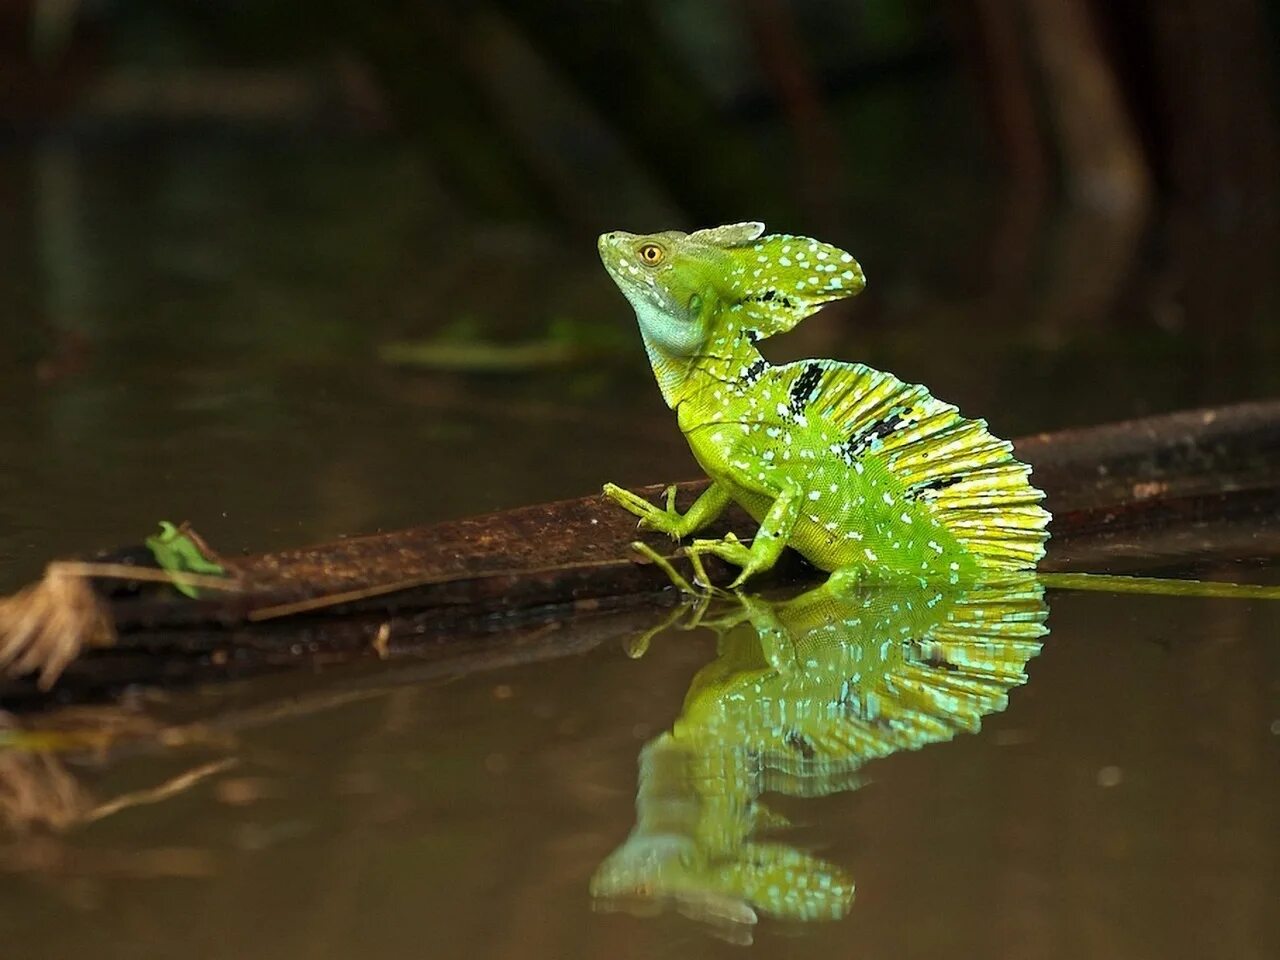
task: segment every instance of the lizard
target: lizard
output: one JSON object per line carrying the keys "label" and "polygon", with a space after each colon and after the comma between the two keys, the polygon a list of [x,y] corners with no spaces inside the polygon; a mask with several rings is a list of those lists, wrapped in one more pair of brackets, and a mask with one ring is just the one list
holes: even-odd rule
{"label": "lizard", "polygon": [[[688,232],[672,231],[641,235],[618,231],[601,235],[597,245],[605,269],[633,307],[659,389],[711,484],[684,514],[675,509],[675,487],[667,489],[665,509],[610,482],[603,494],[640,518],[640,526],[681,539],[702,529],[735,501],[760,524],[750,545],[734,536],[694,540],[685,548],[700,586],[711,587],[701,558],[714,555],[741,568],[732,588],[771,568],[788,545],[818,567],[856,581],[955,584],[1034,568],[1044,553],[1050,514],[1040,504],[1044,494],[1029,482],[1030,467],[1015,458],[1011,443],[992,435],[983,420],[966,418],[923,388],[860,363],[815,359],[774,366],[759,353],[759,341],[786,332],[828,302],[858,294],[866,284],[862,268],[848,252],[811,238],[765,233],[762,222],[742,222]],[[678,586],[688,586],[669,564],[643,543],[635,546],[663,566]]]}

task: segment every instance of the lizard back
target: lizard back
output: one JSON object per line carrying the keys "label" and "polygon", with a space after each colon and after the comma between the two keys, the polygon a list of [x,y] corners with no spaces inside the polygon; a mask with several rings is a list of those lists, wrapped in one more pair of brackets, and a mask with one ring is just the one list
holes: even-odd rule
{"label": "lizard back", "polygon": [[1039,504],[1044,494],[1029,483],[1030,468],[1014,458],[1010,442],[993,437],[982,420],[968,419],[921,387],[861,364],[811,359],[773,368],[762,361],[731,382],[719,377],[715,403],[693,402],[680,419],[694,454],[712,478],[724,485],[757,520],[785,487],[797,490],[801,500],[800,515],[789,543],[814,564],[826,570],[857,568],[867,579],[959,582],[985,573],[1032,569],[1043,554],[1049,514]]}

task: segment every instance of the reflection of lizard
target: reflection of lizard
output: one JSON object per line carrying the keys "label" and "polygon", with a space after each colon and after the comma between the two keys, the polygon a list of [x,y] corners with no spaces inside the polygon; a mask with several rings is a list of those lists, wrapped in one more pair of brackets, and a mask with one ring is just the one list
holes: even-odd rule
{"label": "reflection of lizard", "polygon": [[1049,514],[1038,505],[1043,495],[1028,482],[1029,468],[1012,457],[1011,445],[990,435],[984,422],[966,419],[923,389],[859,364],[816,359],[773,367],[756,350],[758,340],[784,332],[829,301],[857,293],[864,285],[862,270],[848,253],[807,238],[763,234],[762,223],[741,223],[686,234],[673,231],[644,236],[615,232],[600,237],[599,250],[606,269],[633,306],[660,388],[712,484],[685,514],[676,512],[671,494],[664,510],[610,483],[605,494],[641,518],[643,526],[679,537],[696,532],[735,500],[759,521],[759,532],[750,546],[733,538],[694,541],[687,551],[703,583],[701,555],[712,554],[742,567],[735,585],[772,566],[788,544],[822,569],[888,582],[960,583],[991,573],[1033,568],[1043,553]]}
{"label": "reflection of lizard", "polygon": [[636,826],[624,844],[604,862],[591,883],[599,905],[635,906],[648,901],[668,902],[731,933],[763,913],[793,921],[843,917],[852,900],[853,883],[839,868],[784,843],[758,839],[757,831],[785,823],[757,800],[765,790],[792,796],[818,796],[856,787],[859,768],[870,759],[948,739],[958,730],[977,731],[982,716],[1005,709],[1008,689],[1025,681],[1025,663],[1039,651],[1046,613],[1039,584],[1029,575],[972,588],[856,587],[838,579],[782,604],[742,596],[737,615],[722,621],[718,657],[696,674],[674,727],[648,744],[641,754]]}

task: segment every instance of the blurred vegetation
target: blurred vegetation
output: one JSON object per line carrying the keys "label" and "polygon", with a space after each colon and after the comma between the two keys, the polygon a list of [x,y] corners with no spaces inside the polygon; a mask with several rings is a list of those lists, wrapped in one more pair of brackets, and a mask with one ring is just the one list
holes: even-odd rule
{"label": "blurred vegetation", "polygon": [[[119,495],[86,505],[64,536],[114,510],[103,540],[132,537],[140,518],[174,514],[173,488],[201,502],[256,506],[230,531],[201,520],[220,543],[254,542],[313,500],[314,534],[427,519],[405,456],[411,449],[438,482],[430,509],[445,516],[591,489],[602,479],[668,479],[693,471],[655,391],[627,309],[594,259],[593,234],[762,218],[774,229],[816,234],[858,254],[871,285],[778,343],[773,360],[805,355],[863,359],[929,386],[1011,434],[1280,392],[1278,133],[1280,3],[1235,0],[1213,7],[1184,0],[633,0],[567,4],[538,0],[314,0],[0,0],[0,252],[0,441],[42,466],[0,475],[0,505],[20,532],[47,510],[40,496],[74,501],[75,477]],[[428,372],[381,363],[394,344],[427,344]],[[252,466],[285,458],[292,469],[267,491]],[[578,454],[550,457],[571,424]],[[150,468],[164,443],[165,473]]]}
{"label": "blurred vegetation", "polygon": [[[746,207],[765,217],[797,213],[837,223],[860,198],[896,187],[906,170],[1002,172],[1025,182],[1046,177],[1111,203],[1128,203],[1151,179],[1164,194],[1273,193],[1280,70],[1276,63],[1278,3],[1233,0],[1214,10],[1187,0],[1151,0],[1119,5],[1077,0],[657,0],[564,4],[543,0],[372,0],[368,3],[210,0],[10,0],[3,9],[10,78],[0,115],[41,125],[62,121],[129,126],[217,121],[234,126],[255,121],[286,129],[396,130],[413,139],[469,210],[505,217],[545,214],[590,227],[630,214],[678,211],[701,223]],[[932,114],[907,125],[888,90],[912,86],[929,88]]]}
{"label": "blurred vegetation", "polygon": [[[156,256],[183,259],[179,273],[221,279],[300,241],[296,218],[275,237],[266,210],[314,216],[317,234],[338,208],[380,210],[299,248],[299,269],[368,277],[368,290],[395,291],[402,302],[352,304],[352,312],[406,318],[383,336],[436,336],[470,314],[527,342],[558,316],[585,330],[603,290],[555,263],[561,240],[580,246],[601,228],[645,229],[759,217],[780,228],[816,233],[872,258],[872,289],[857,309],[865,329],[874,330],[906,302],[933,316],[978,311],[995,331],[1016,313],[1038,343],[1064,350],[1085,332],[1123,324],[1117,305],[1135,298],[1135,275],[1143,274],[1142,311],[1155,327],[1257,328],[1275,309],[1272,281],[1280,181],[1280,5],[1272,0],[1232,0],[1212,9],[1191,0],[1145,0],[1121,5],[1085,0],[647,0],[565,4],[542,0],[314,0],[8,0],[0,6],[0,115],[14,145],[40,148],[34,180],[10,187],[14,209],[31,208],[37,256],[56,264],[55,309],[61,310],[94,282],[74,231],[59,226],[83,201],[52,144],[158,145],[200,157],[189,178],[119,184],[118,209],[232,207],[217,226],[237,233],[164,244]],[[211,194],[208,171],[243,162],[226,145],[247,140],[297,150],[321,162],[280,161],[298,180],[283,193]],[[299,320],[260,331],[297,351],[347,349],[360,330],[288,289],[273,307]],[[333,181],[331,211],[313,210],[336,147],[395,144],[368,184]],[[906,283],[892,272],[915,259],[932,263],[932,274]],[[806,331],[801,348],[830,347]],[[495,255],[497,276],[475,283]],[[556,274],[553,290],[532,278]]]}
{"label": "blurred vegetation", "polygon": [[[589,492],[607,478],[630,484],[693,476],[697,468],[654,387],[627,308],[595,260],[592,236],[601,229],[659,229],[759,217],[775,229],[815,234],[853,251],[869,272],[868,292],[802,326],[780,350],[866,361],[920,382],[1009,435],[1280,393],[1280,134],[1280,2],[1271,0],[638,0],[0,0],[0,453],[0,590],[36,576],[50,556],[129,541],[154,516],[188,517],[227,550],[270,548]],[[357,913],[401,952],[422,948],[416,918],[434,891],[456,892],[484,930],[500,915],[517,931],[501,943],[530,956],[529,942],[581,942],[581,914],[474,896],[474,890],[545,885],[549,863],[579,883],[607,848],[598,783],[629,781],[635,736],[598,721],[623,707],[654,718],[697,666],[698,648],[679,643],[669,666],[637,678],[605,658],[571,658],[527,686],[568,691],[563,702],[518,696],[498,710],[488,682],[399,691],[400,699],[263,741],[264,755],[302,757],[299,794],[336,797],[341,777],[366,777],[431,802],[416,815],[446,826],[375,861],[382,802],[320,803],[308,815],[339,842],[305,843],[227,876],[225,910],[130,895],[109,915],[155,939],[175,917],[173,943],[227,943],[227,915],[244,915],[240,954],[278,947],[242,900],[295,896],[317,921],[278,925],[307,956],[341,941],[330,932]],[[1266,699],[1244,684],[1231,701],[1257,710],[1204,711],[1217,676],[1258,677],[1259,643],[1205,643],[1175,662],[1181,700],[1150,679],[1151,651],[1131,644],[1138,611],[1077,623],[1082,635],[1133,660],[1102,672],[1090,644],[1068,646],[1059,699],[1032,699],[1053,722],[1100,676],[1123,709],[1101,710],[1074,749],[1111,757],[1120,713],[1143,730],[1253,744]],[[90,795],[33,754],[9,764],[33,806],[72,821],[103,805],[92,796],[149,798],[138,782]],[[1191,891],[1208,905],[1258,902],[1256,870],[1222,876],[1216,847],[1173,820],[1165,846],[1208,878]],[[1190,792],[1187,824],[1245,822],[1244,845],[1275,823],[1248,778]],[[9,915],[42,949],[137,950],[109,924],[87,941],[41,901],[14,900]],[[475,758],[496,755],[566,823],[553,850],[529,840],[529,815]],[[1010,783],[1051,782],[1050,795],[1093,810],[1097,786],[1069,763],[1055,781],[1030,768]],[[1097,864],[1115,860],[1114,831],[1089,830],[1097,845],[1072,844],[1079,890],[1096,890]],[[1059,869],[1055,804],[1034,802],[1031,841]],[[1179,746],[1150,808],[1205,774]],[[382,364],[380,348],[426,342],[432,371]],[[1143,635],[1180,637],[1186,611],[1142,610]],[[1234,908],[1209,912],[1204,936],[1251,930]],[[935,781],[910,792],[927,801],[903,823],[938,824]],[[252,842],[272,846],[294,826],[267,815]],[[1187,930],[1149,909],[1140,933]],[[906,871],[897,903],[919,902],[919,875]],[[386,912],[387,890],[405,893],[405,915]],[[322,897],[329,876],[360,880]],[[961,755],[955,776],[972,779],[972,755]],[[1167,873],[1182,903],[1186,870]],[[1026,887],[1025,869],[996,892]]]}

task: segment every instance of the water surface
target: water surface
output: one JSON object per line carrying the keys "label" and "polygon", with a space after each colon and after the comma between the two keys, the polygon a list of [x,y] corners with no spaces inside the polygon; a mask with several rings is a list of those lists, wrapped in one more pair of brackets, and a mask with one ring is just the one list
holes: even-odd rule
{"label": "water surface", "polygon": [[[0,586],[14,589],[54,555],[139,540],[159,518],[190,519],[225,552],[282,546],[591,492],[605,479],[633,483],[692,476],[694,467],[636,349],[587,367],[485,377],[413,374],[378,363],[378,344],[470,318],[501,336],[534,337],[558,317],[623,326],[633,322],[582,238],[544,226],[469,223],[402,152],[374,147],[298,156],[283,147],[134,151],[51,148],[3,159],[26,200],[0,230],[0,246],[12,264],[0,298]],[[9,790],[36,790],[37,810],[62,811],[65,830],[11,829],[0,844],[0,937],[14,956],[346,958],[355,956],[688,957],[737,955],[740,935],[670,910],[648,917],[592,909],[591,878],[634,827],[640,750],[677,722],[691,681],[717,654],[713,632],[664,631],[640,660],[623,652],[636,627],[600,628],[574,654],[438,682],[415,682],[411,664],[371,665],[140,699],[157,722],[196,720],[213,732],[165,749],[141,739],[103,763],[84,751],[58,758],[8,752],[0,777]],[[1273,811],[1280,808],[1280,605],[1232,601],[1049,594],[1049,635],[1004,709],[983,719],[981,731],[866,762],[857,785],[821,796],[767,795],[763,800],[793,823],[784,840],[846,873],[857,892],[843,920],[797,923],[762,918],[750,933],[759,956],[1264,958],[1280,954],[1280,849]],[[986,267],[1001,235],[990,199],[977,192],[917,221],[875,217],[855,248],[873,282],[867,299],[788,350],[869,360],[926,382],[1008,435],[1265,394],[1277,385],[1260,327],[1215,325],[1168,293],[1146,240],[1105,290],[1082,284],[1050,251],[1082,242],[1070,217],[1047,223],[1029,275],[1001,287]],[[1127,328],[1083,324],[1118,312],[1133,318]]]}

